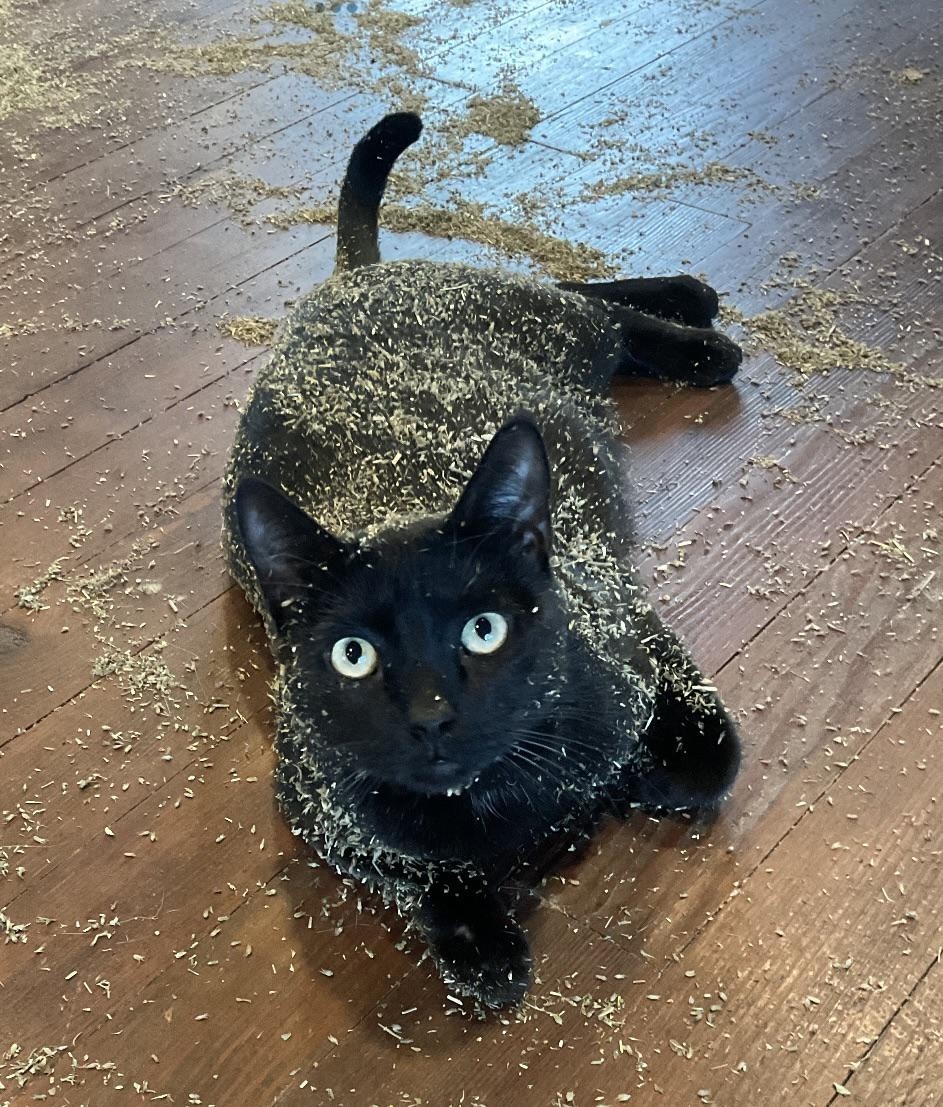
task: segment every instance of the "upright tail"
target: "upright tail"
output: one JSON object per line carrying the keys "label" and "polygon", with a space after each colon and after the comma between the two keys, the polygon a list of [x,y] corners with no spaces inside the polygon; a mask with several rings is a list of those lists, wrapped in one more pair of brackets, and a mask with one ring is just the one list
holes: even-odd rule
{"label": "upright tail", "polygon": [[378,210],[389,174],[397,157],[420,136],[422,129],[421,119],[415,113],[401,112],[387,115],[356,144],[352,152],[341,189],[338,208],[336,266],[337,271],[347,270],[379,262],[378,233]]}

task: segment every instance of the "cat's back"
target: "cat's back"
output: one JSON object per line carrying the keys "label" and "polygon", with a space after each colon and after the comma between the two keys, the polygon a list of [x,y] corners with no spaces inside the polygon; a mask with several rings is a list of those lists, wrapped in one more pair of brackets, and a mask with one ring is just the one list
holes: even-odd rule
{"label": "cat's back", "polygon": [[383,263],[334,275],[297,304],[278,340],[280,354],[262,379],[274,372],[281,377],[327,371],[333,383],[347,387],[372,377],[385,384],[393,374],[420,394],[428,383],[425,372],[436,379],[455,370],[486,382],[494,374],[512,378],[507,385],[544,387],[550,374],[558,383],[588,384],[593,363],[617,352],[619,338],[599,305],[526,276],[456,264],[408,261]]}
{"label": "cat's back", "polygon": [[561,438],[592,438],[607,429],[610,415],[594,378],[605,379],[618,344],[603,314],[585,300],[526,278],[463,266],[416,262],[379,264],[334,277],[299,302],[278,333],[272,357],[257,378],[237,435],[228,484],[247,474],[278,484],[324,524],[342,533],[369,528],[394,516],[429,515],[448,509],[498,426],[522,407],[533,412],[541,424],[551,456],[562,448]]}
{"label": "cat's back", "polygon": [[243,477],[261,478],[280,489],[320,525],[340,537],[364,536],[450,513],[497,430],[523,408],[532,415],[541,432],[551,470],[552,563],[573,631],[610,667],[626,655],[621,698],[636,686],[634,638],[628,627],[637,597],[630,567],[632,528],[623,448],[618,441],[615,414],[603,388],[619,355],[619,339],[602,312],[581,298],[523,278],[462,267],[421,263],[393,263],[367,267],[332,279],[299,303],[278,334],[272,357],[258,377],[237,433],[224,490],[225,529],[231,570],[248,594],[259,598],[234,513],[234,491]]}

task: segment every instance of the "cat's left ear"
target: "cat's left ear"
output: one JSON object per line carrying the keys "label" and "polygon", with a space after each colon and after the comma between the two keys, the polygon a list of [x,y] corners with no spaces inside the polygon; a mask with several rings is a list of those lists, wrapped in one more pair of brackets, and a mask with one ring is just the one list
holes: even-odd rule
{"label": "cat's left ear", "polygon": [[495,435],[450,517],[449,522],[459,534],[484,537],[494,535],[518,551],[535,557],[546,565],[551,543],[550,508],[550,475],[547,455],[539,429],[528,415],[520,415],[505,424]]}

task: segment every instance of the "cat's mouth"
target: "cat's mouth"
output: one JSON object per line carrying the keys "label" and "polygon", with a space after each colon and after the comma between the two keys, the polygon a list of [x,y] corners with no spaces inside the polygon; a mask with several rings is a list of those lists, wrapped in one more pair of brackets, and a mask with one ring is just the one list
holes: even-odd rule
{"label": "cat's mouth", "polygon": [[439,760],[430,763],[414,773],[412,783],[414,790],[430,796],[441,796],[454,797],[463,794],[477,782],[480,774],[471,772],[464,766],[448,760]]}

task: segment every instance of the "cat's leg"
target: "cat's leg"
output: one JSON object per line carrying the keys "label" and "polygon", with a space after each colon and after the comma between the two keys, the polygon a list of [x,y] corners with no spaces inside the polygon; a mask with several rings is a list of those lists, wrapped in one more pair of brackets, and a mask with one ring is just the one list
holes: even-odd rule
{"label": "cat's leg", "polygon": [[733,341],[714,329],[681,326],[621,305],[607,304],[606,309],[621,333],[625,356],[615,375],[650,377],[705,387],[730,382],[742,362],[742,351]]}
{"label": "cat's leg", "polygon": [[656,676],[657,688],[654,715],[643,736],[644,755],[641,768],[626,774],[624,799],[667,810],[713,810],[730,790],[740,765],[740,742],[737,730],[710,681],[705,679],[674,635],[650,612],[646,618],[649,632],[643,644]]}
{"label": "cat's leg", "polygon": [[604,300],[689,326],[708,328],[719,312],[719,301],[716,291],[704,282],[685,274],[673,277],[633,278],[602,282],[560,282],[557,287],[563,290],[578,293],[589,298]]}
{"label": "cat's leg", "polygon": [[428,943],[437,968],[447,985],[491,1008],[512,1007],[521,1001],[531,981],[531,959],[525,934],[495,893],[484,880],[456,880],[434,885],[424,893],[414,913],[415,922]]}

